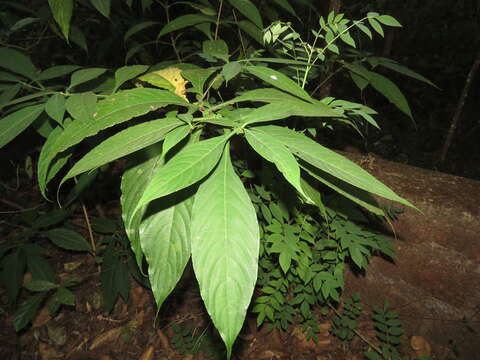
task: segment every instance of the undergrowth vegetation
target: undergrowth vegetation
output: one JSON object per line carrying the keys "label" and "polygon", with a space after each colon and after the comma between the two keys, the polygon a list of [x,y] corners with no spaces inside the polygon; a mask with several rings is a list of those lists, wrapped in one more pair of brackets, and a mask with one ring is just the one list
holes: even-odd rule
{"label": "undergrowth vegetation", "polygon": [[[110,1],[49,0],[48,16],[39,10],[36,20],[17,25],[51,26],[56,34],[86,50],[88,37],[81,31],[79,13],[94,9],[113,20],[124,19],[125,64],[109,68],[70,61],[64,65],[51,60],[40,64],[11,44],[0,48],[1,86],[0,146],[6,145],[30,126],[46,139],[38,157],[37,178],[42,195],[68,205],[77,203],[77,194],[96,185],[91,176],[100,168],[107,172],[122,157],[121,202],[124,231],[114,226],[101,243],[88,242],[70,229],[52,227],[60,221],[39,225],[40,218],[31,221],[20,245],[6,243],[2,248],[2,266],[4,274],[15,271],[16,279],[3,279],[11,301],[17,299],[26,263],[34,278],[23,286],[35,294],[18,308],[16,330],[26,327],[41,302],[48,296],[54,313],[60,305],[73,305],[71,289],[80,279],[56,280],[41,256],[41,249],[29,242],[31,234],[41,234],[63,249],[89,252],[101,265],[105,310],[110,311],[119,295],[127,300],[129,273],[140,279],[144,268],[159,309],[175,287],[190,259],[207,310],[225,345],[229,359],[257,285],[252,311],[257,314],[257,325],[267,322],[274,328],[286,330],[291,323],[299,323],[312,339],[318,330],[314,309],[340,303],[346,265],[364,271],[372,254],[394,255],[387,238],[369,229],[372,216],[388,219],[387,213],[372,195],[415,207],[356,164],[317,141],[333,135],[338,128],[349,127],[360,134],[368,127],[378,128],[375,110],[360,102],[319,95],[337,74],[348,77],[361,91],[370,86],[413,121],[411,110],[401,90],[383,74],[387,69],[432,85],[429,80],[392,60],[372,54],[359,45],[384,34],[384,28],[402,26],[392,16],[371,12],[356,20],[338,12],[322,16],[310,1],[274,1],[271,14],[258,2],[230,0],[214,2],[127,2],[110,7]],[[396,320],[386,308],[375,313],[383,354],[395,355],[395,340],[399,333]],[[334,328],[336,335],[345,340],[351,339],[358,304],[346,302],[345,314]],[[164,16],[152,21],[150,16],[132,25],[136,14],[152,7],[165,10]],[[76,180],[76,193],[64,197],[62,190],[71,179]],[[35,10],[9,4],[18,12],[31,14]],[[301,21],[302,14],[309,14],[308,23]],[[49,183],[57,184],[57,192],[48,188]],[[153,49],[162,47],[160,59]]]}

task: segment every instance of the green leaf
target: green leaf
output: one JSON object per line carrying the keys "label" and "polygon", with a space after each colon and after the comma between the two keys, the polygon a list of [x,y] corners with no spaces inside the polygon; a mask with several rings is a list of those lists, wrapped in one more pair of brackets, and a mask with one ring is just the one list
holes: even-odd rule
{"label": "green leaf", "polygon": [[372,34],[369,28],[363,24],[359,22],[355,22],[355,25],[364,33],[371,39],[373,38],[372,35]]}
{"label": "green leaf", "polygon": [[96,134],[100,131],[162,107],[170,104],[181,105],[187,105],[186,101],[180,97],[166,90],[139,88],[135,89],[121,91],[97,103],[97,114],[94,121],[82,122],[84,121],[73,121],[68,124],[63,131],[52,133],[47,140],[42,149],[38,164],[38,174],[39,184],[42,194],[45,195],[47,180],[52,178],[61,167],[49,172],[50,166],[57,155],[80,142],[85,138]]}
{"label": "green leaf", "polygon": [[63,222],[66,218],[72,214],[72,209],[64,210],[66,209],[58,209],[49,212],[36,218],[35,220],[31,225],[33,229],[38,229],[47,228],[53,225],[59,224],[59,223]]}
{"label": "green leaf", "polygon": [[61,287],[60,286],[54,295],[53,295],[56,299],[56,301],[60,304],[71,306],[75,306],[75,295],[68,289],[62,286]]}
{"label": "green leaf", "polygon": [[17,83],[25,79],[22,79],[24,78],[12,74],[8,72],[0,71],[0,82],[8,82]]}
{"label": "green leaf", "polygon": [[408,116],[413,120],[413,117],[407,100],[403,94],[397,86],[390,80],[382,75],[368,70],[362,66],[357,64],[350,64],[345,66],[350,70],[365,78],[378,92],[384,96],[400,110]]}
{"label": "green leaf", "polygon": [[242,102],[246,101],[265,102],[269,103],[276,102],[280,103],[284,101],[298,101],[299,99],[291,95],[279,90],[272,88],[261,88],[247,91],[231,100],[232,103]]}
{"label": "green leaf", "polygon": [[164,301],[172,291],[181,277],[185,267],[190,257],[191,251],[190,224],[191,210],[193,203],[193,197],[191,193],[187,192],[179,195],[178,193],[172,195],[159,201],[160,208],[154,207],[155,213],[142,222],[140,229],[140,241],[142,249],[148,264],[148,272],[152,291],[159,310]]}
{"label": "green leaf", "polygon": [[103,306],[107,312],[111,311],[119,295],[123,297],[126,302],[128,299],[130,284],[130,279],[127,266],[121,260],[113,251],[110,247],[105,253],[103,260],[101,274],[101,279],[103,298],[104,302]]}
{"label": "green leaf", "polygon": [[72,25],[70,31],[70,40],[75,44],[88,53],[88,46],[86,38],[82,30],[77,27],[78,26]]}
{"label": "green leaf", "polygon": [[115,73],[115,86],[112,93],[114,93],[127,81],[135,78],[146,71],[150,67],[146,65],[132,65],[130,66],[125,66],[118,69]]}
{"label": "green leaf", "polygon": [[14,320],[13,321],[14,329],[18,332],[23,329],[33,320],[39,309],[45,297],[46,293],[42,293],[30,297],[20,304],[20,305],[13,315]]}
{"label": "green leaf", "polygon": [[62,125],[64,116],[66,110],[65,105],[66,100],[64,96],[60,94],[53,94],[47,101],[45,105],[45,110],[48,116],[54,120],[59,124]]}
{"label": "green leaf", "polygon": [[139,152],[135,158],[136,162],[127,169],[122,176],[121,187],[121,196],[122,218],[128,238],[129,238],[131,247],[138,265],[141,269],[143,254],[140,243],[139,232],[140,225],[146,206],[139,211],[135,212],[136,207],[151,179],[158,169],[163,163],[163,159],[162,154],[157,145],[148,149],[151,153],[149,157],[145,158],[145,156],[140,157],[140,155],[145,155],[146,151]]}
{"label": "green leaf", "polygon": [[362,92],[369,84],[369,81],[365,78],[352,71],[349,71],[349,73],[353,81]]}
{"label": "green leaf", "polygon": [[345,32],[340,34],[340,39],[348,45],[355,48],[356,46],[355,40],[353,39],[349,33],[350,32]]}
{"label": "green leaf", "polygon": [[368,21],[371,26],[377,33],[383,37],[384,37],[384,32],[382,27],[380,23],[374,18],[369,16],[368,19]]}
{"label": "green leaf", "polygon": [[57,23],[60,27],[62,33],[67,41],[69,37],[70,23],[73,11],[74,4],[74,0],[48,0],[49,5],[54,18]]}
{"label": "green leaf", "polygon": [[82,69],[75,72],[71,75],[70,85],[68,86],[67,90],[69,90],[76,86],[86,82],[97,78],[104,73],[105,73],[106,69],[104,68],[89,68],[87,69]]}
{"label": "green leaf", "polygon": [[27,266],[28,270],[32,275],[33,280],[44,280],[52,282],[56,281],[55,280],[55,273],[49,262],[41,255],[28,255],[27,258]]}
{"label": "green leaf", "polygon": [[151,180],[137,206],[137,210],[151,201],[183,189],[199,181],[209,174],[218,162],[220,158],[224,147],[231,134],[227,134],[202,141],[185,146],[180,152],[167,162],[165,166],[161,167]]}
{"label": "green leaf", "polygon": [[237,23],[239,28],[249,35],[262,46],[264,45],[263,39],[263,35],[262,30],[258,28],[255,24],[249,21],[245,20],[242,20]]}
{"label": "green leaf", "polygon": [[413,118],[408,102],[406,98],[397,86],[390,80],[382,75],[374,72],[370,72],[369,77],[369,81],[372,86],[380,93],[384,96],[400,110],[409,117],[413,120]]}
{"label": "green leaf", "polygon": [[191,128],[187,125],[183,125],[185,126],[180,126],[170,131],[165,137],[165,139],[163,143],[163,152],[165,156],[168,152],[170,150],[178,144],[185,138],[189,135]]}
{"label": "green leaf", "polygon": [[15,73],[22,75],[30,79],[34,78],[37,70],[31,61],[29,57],[20,52],[16,50],[4,47],[0,47],[0,67],[4,68]]}
{"label": "green leaf", "polygon": [[217,68],[209,68],[205,69],[191,69],[182,71],[182,75],[191,83],[193,92],[199,94],[203,94],[204,89],[204,85],[206,81],[213,73],[217,71]]}
{"label": "green leaf", "polygon": [[261,122],[280,120],[291,116],[314,117],[341,117],[341,115],[322,102],[316,101],[314,104],[305,102],[295,98],[289,100],[285,98],[283,102],[275,102],[256,108],[244,116],[242,120],[243,126]]}
{"label": "green leaf", "polygon": [[312,99],[307,92],[303,89],[295,82],[285,75],[275,70],[262,66],[245,66],[244,68],[253,75],[266,82],[278,88],[305,100],[312,101]]}
{"label": "green leaf", "polygon": [[241,71],[242,69],[242,65],[238,62],[234,61],[226,64],[222,67],[222,69],[221,73],[224,77],[227,82],[238,75]]}
{"label": "green leaf", "polygon": [[133,26],[125,33],[124,38],[124,42],[126,42],[130,37],[146,28],[147,28],[160,23],[153,21],[146,21],[137,24]]}
{"label": "green leaf", "polygon": [[111,0],[90,0],[91,4],[104,16],[107,18],[109,18],[110,14]]}
{"label": "green leaf", "polygon": [[25,257],[21,252],[17,250],[7,255],[3,258],[1,262],[2,268],[2,284],[5,288],[9,302],[12,303],[16,300],[22,285],[23,277],[25,271],[26,265]]}
{"label": "green leaf", "polygon": [[308,197],[303,190],[300,183],[300,170],[297,161],[288,149],[283,144],[267,133],[261,130],[261,128],[245,129],[245,135],[248,142],[253,148],[258,153],[267,160],[274,163],[279,171],[280,171],[291,185],[301,194],[306,198]]}
{"label": "green leaf", "polygon": [[143,123],[130,127],[118,133],[103,141],[76,163],[64,177],[61,182],[61,185],[67,180],[79,174],[101,166],[112,161],[144,148],[162,140],[169,131],[183,124],[184,123],[176,118],[164,118]]}
{"label": "green leaf", "polygon": [[297,17],[297,15],[294,8],[293,8],[287,0],[274,0],[277,4],[288,12],[292,15],[296,17]]}
{"label": "green leaf", "polygon": [[82,93],[77,93],[72,95],[67,99],[65,103],[65,107],[73,119],[84,121],[94,121],[94,116],[96,109],[97,99],[96,95],[92,92],[86,92]]}
{"label": "green leaf", "polygon": [[381,15],[377,17],[376,16],[376,20],[385,25],[393,27],[402,27],[402,25],[393,17],[389,15]]}
{"label": "green leaf", "polygon": [[39,105],[34,105],[25,107],[0,119],[0,148],[6,145],[18,135],[26,129],[29,125],[33,123],[43,111],[45,106],[43,103]]}
{"label": "green leaf", "polygon": [[247,0],[228,0],[229,3],[234,7],[249,20],[254,24],[260,29],[263,29],[263,24],[261,16],[259,11],[255,5],[251,1]]}
{"label": "green leaf", "polygon": [[344,157],[312,140],[304,135],[289,129],[271,125],[266,126],[262,126],[261,129],[273,136],[290,149],[292,153],[319,169],[347,183],[369,192],[414,208],[416,208],[406,200],[400,197],[390,189],[356,164]]}
{"label": "green leaf", "polygon": [[190,27],[197,24],[207,22],[215,22],[215,18],[213,17],[197,14],[189,14],[181,16],[174,19],[168,23],[162,28],[157,37],[158,38],[167,34],[174,31]]}
{"label": "green leaf", "polygon": [[67,75],[80,68],[80,66],[76,65],[61,65],[57,66],[54,66],[47,69],[43,71],[37,76],[36,75],[36,80],[41,81],[43,81],[61,77]]}
{"label": "green leaf", "polygon": [[230,357],[233,344],[242,326],[255,285],[257,277],[259,246],[259,233],[255,210],[241,181],[236,174],[230,161],[229,150],[227,146],[220,162],[211,176],[201,184],[196,195],[192,213],[192,258],[195,274],[199,282],[201,294],[208,312],[226,345],[228,357]]}
{"label": "green leaf", "polygon": [[393,60],[387,58],[377,57],[373,57],[368,59],[369,61],[373,61],[380,65],[403,75],[405,75],[423,82],[428,84],[438,89],[440,89],[428,79],[420,74],[398,63]]}
{"label": "green leaf", "polygon": [[[306,165],[302,163],[301,168],[307,172],[310,176],[334,190],[345,197],[363,207],[369,211],[379,216],[385,216],[385,214],[381,207],[377,203],[368,192],[351,185],[337,178],[322,171]],[[302,185],[305,191],[320,209],[325,219],[327,218],[325,210],[319,203],[314,195],[308,188],[308,184],[306,187],[302,182]]]}
{"label": "green leaf", "polygon": [[89,243],[85,240],[83,236],[76,232],[68,229],[62,228],[57,228],[44,232],[44,235],[50,239],[53,243],[59,247],[67,250],[82,251],[91,251],[92,249]]}
{"label": "green leaf", "polygon": [[290,253],[286,251],[282,251],[281,253],[280,251],[279,260],[280,266],[285,274],[286,273],[287,273],[290,268],[292,258]]}
{"label": "green leaf", "polygon": [[202,48],[203,52],[209,55],[222,60],[227,61],[228,61],[229,56],[228,52],[229,52],[227,43],[223,40],[219,39],[215,40],[207,40],[202,43]]}
{"label": "green leaf", "polygon": [[34,292],[46,292],[50,290],[54,289],[58,287],[58,285],[50,281],[42,280],[32,280],[25,282],[24,287],[28,290]]}

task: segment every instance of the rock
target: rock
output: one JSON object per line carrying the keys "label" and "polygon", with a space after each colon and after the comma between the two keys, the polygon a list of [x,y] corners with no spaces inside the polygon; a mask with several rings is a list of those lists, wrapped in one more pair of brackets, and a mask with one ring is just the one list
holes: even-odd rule
{"label": "rock", "polygon": [[[451,343],[461,344],[462,359],[474,359],[479,351],[478,335],[480,328],[475,312],[480,298],[480,222],[480,182],[451,175],[425,170],[376,158],[366,169],[396,192],[419,208],[423,213],[408,208],[394,223],[396,238],[392,238],[397,258],[396,263],[377,257],[372,259],[365,275],[358,276],[347,271],[345,295],[350,296],[357,291],[361,294],[363,303],[369,307],[382,306],[384,301],[388,300],[393,311],[397,312],[407,333],[412,334],[420,334],[429,340],[435,353],[436,348],[451,347]],[[346,154],[350,159],[362,165],[363,156],[353,154]],[[465,325],[464,318],[474,331],[469,331]],[[379,200],[383,203],[389,203],[384,200]]]}

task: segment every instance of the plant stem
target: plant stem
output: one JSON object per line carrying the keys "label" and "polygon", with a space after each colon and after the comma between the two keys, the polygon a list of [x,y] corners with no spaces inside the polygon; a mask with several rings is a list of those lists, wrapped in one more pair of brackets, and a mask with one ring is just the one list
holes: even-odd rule
{"label": "plant stem", "polygon": [[217,17],[216,22],[216,26],[214,36],[214,40],[217,40],[218,36],[219,24],[222,10],[223,4],[223,0],[220,0],[219,8]]}

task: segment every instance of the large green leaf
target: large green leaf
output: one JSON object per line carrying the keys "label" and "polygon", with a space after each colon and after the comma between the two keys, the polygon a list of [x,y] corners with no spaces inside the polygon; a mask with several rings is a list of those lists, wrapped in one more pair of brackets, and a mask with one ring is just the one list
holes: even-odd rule
{"label": "large green leaf", "polygon": [[50,80],[50,79],[62,77],[80,68],[80,66],[76,65],[57,65],[59,66],[55,66],[48,68],[40,73],[36,78],[36,80],[44,81],[46,80]]}
{"label": "large green leaf", "polygon": [[[189,259],[191,252],[190,226],[191,210],[193,202],[193,198],[189,192],[180,194],[183,198],[177,193],[157,201],[162,208],[156,208],[151,206],[153,215],[146,218],[142,223],[140,229],[140,241],[142,249],[148,264],[148,273],[152,291],[156,301],[157,307],[160,308],[164,301],[175,287],[180,278]],[[156,205],[155,201],[150,205]]]}
{"label": "large green leaf", "polygon": [[278,88],[305,100],[312,101],[312,99],[307,92],[303,89],[294,81],[284,74],[277,71],[264,66],[245,66],[245,69],[253,75],[266,82]]}
{"label": "large green leaf", "polygon": [[275,138],[289,148],[295,155],[317,168],[343,181],[366,191],[403,204],[411,207],[415,207],[406,200],[402,198],[362,168],[346,158],[312,140],[304,135],[287,128],[270,125],[266,126],[262,126],[261,129]]}
{"label": "large green leaf", "polygon": [[159,24],[158,22],[152,21],[146,21],[137,24],[133,26],[125,33],[124,38],[125,43],[130,37],[139,32],[142,31],[142,30],[154,25]]}
{"label": "large green leaf", "polygon": [[230,357],[233,344],[242,326],[251,298],[257,278],[257,274],[259,250],[259,229],[255,211],[248,195],[231,164],[228,147],[226,147],[222,159],[212,175],[200,185],[196,195],[192,212],[192,258],[195,274],[199,282],[201,294],[208,312],[227,347],[228,358]]}
{"label": "large green leaf", "polygon": [[16,73],[24,76],[31,79],[35,78],[36,69],[29,57],[20,52],[16,50],[4,47],[0,47],[0,67],[4,68]]}
{"label": "large green leaf", "polygon": [[250,90],[246,91],[240,95],[229,101],[229,102],[234,103],[247,101],[264,102],[279,102],[291,100],[298,100],[297,98],[289,94],[277,89],[271,88],[257,88],[259,89]]}
{"label": "large green leaf", "polygon": [[44,103],[39,105],[28,106],[6,116],[0,120],[0,148],[7,144],[23,131],[41,114],[44,109]]}
{"label": "large green leaf", "polygon": [[[304,162],[300,162],[300,167],[312,177],[342,195],[373,213],[379,216],[385,216],[384,211],[379,207],[377,202],[373,198],[371,194],[357,187],[351,185],[339,179]],[[302,184],[302,186],[305,191],[315,203],[324,212],[326,211],[320,206],[324,206],[316,200],[309,191],[312,187],[316,192],[316,188],[314,188],[305,180]],[[309,178],[305,174],[302,179]]]}
{"label": "large green leaf", "polygon": [[249,20],[256,25],[259,29],[263,29],[263,24],[261,16],[259,11],[255,5],[251,1],[247,0],[228,0],[231,5],[233,6]]}
{"label": "large green leaf", "polygon": [[122,218],[125,228],[128,237],[138,265],[142,269],[142,262],[143,254],[140,243],[139,232],[140,225],[146,206],[139,211],[135,212],[138,203],[151,179],[158,169],[163,163],[163,159],[161,149],[157,144],[148,149],[149,151],[143,151],[135,154],[134,158],[135,162],[132,166],[130,162],[130,167],[123,173],[121,184],[121,194]]}
{"label": "large green leaf", "polygon": [[263,39],[263,34],[261,29],[259,28],[253,23],[249,21],[245,20],[242,20],[237,23],[239,28],[249,35],[262,46],[264,46]]}
{"label": "large green leaf", "polygon": [[300,169],[295,158],[285,146],[275,138],[262,130],[259,126],[258,128],[246,129],[245,132],[246,138],[248,142],[254,150],[267,160],[274,163],[279,171],[280,171],[291,185],[301,194],[306,198],[309,198],[304,192],[301,186],[300,179]]}
{"label": "large green leaf", "polygon": [[74,0],[48,0],[49,5],[54,18],[58,25],[59,25],[63,35],[67,41],[69,37],[70,23],[73,11]]}
{"label": "large green leaf", "polygon": [[44,196],[47,182],[46,179],[51,178],[56,174],[49,173],[49,168],[51,163],[58,154],[77,144],[87,137],[92,136],[105,129],[170,104],[181,105],[186,106],[188,103],[180,97],[170,92],[165,90],[141,88],[122,91],[105,99],[97,103],[97,113],[95,117],[95,121],[71,121],[60,134],[56,132],[51,134],[44,145],[41,152],[38,165],[38,178],[41,191]]}
{"label": "large green leaf", "polygon": [[341,117],[341,115],[328,107],[326,104],[319,102],[315,102],[314,104],[305,102],[295,98],[290,100],[285,100],[281,102],[274,102],[257,108],[244,116],[243,121],[244,125],[283,119],[291,116],[314,117]]}
{"label": "large green leaf", "polygon": [[197,14],[189,14],[181,16],[174,19],[168,23],[162,28],[157,37],[158,38],[164,35],[174,31],[190,27],[197,24],[207,22],[215,22],[215,18],[213,17]]}
{"label": "large green leaf", "polygon": [[164,139],[165,135],[171,130],[183,124],[182,120],[173,117],[163,119],[155,120],[132,126],[112,136],[101,143],[88,153],[74,165],[64,177],[61,183],[79,174],[101,166],[107,163],[151,145]]}
{"label": "large green leaf", "polygon": [[83,236],[76,232],[68,229],[60,228],[56,228],[47,231],[43,234],[46,236],[56,245],[64,249],[78,251],[92,251],[90,244],[85,240]]}
{"label": "large green leaf", "polygon": [[345,66],[350,70],[356,73],[367,80],[378,92],[384,96],[400,110],[412,119],[413,117],[407,100],[403,94],[397,86],[390,80],[382,75],[368,70],[364,67],[358,64],[349,64]]}
{"label": "large green leaf", "polygon": [[115,73],[115,86],[112,93],[114,93],[127,81],[135,78],[146,71],[150,67],[146,65],[132,65],[130,66],[125,66],[118,69]]}
{"label": "large green leaf", "polygon": [[89,68],[87,69],[81,69],[74,72],[71,76],[70,84],[69,85],[67,89],[68,90],[69,90],[76,86],[86,82],[94,79],[97,78],[104,73],[105,73],[106,69],[104,68]]}
{"label": "large green leaf", "polygon": [[155,199],[166,196],[183,189],[199,181],[209,174],[218,162],[221,156],[223,148],[231,134],[227,134],[185,146],[182,150],[169,160],[154,176],[145,191],[137,206],[138,209]]}
{"label": "large green leaf", "polygon": [[370,57],[366,60],[373,66],[380,65],[389,69],[397,72],[401,74],[418,80],[428,84],[438,89],[440,89],[428,79],[420,74],[412,70],[407,67],[402,65],[391,59],[382,57]]}
{"label": "large green leaf", "polygon": [[287,0],[274,0],[277,4],[288,12],[292,15],[296,17],[297,17],[297,15],[294,8],[293,8]]}

